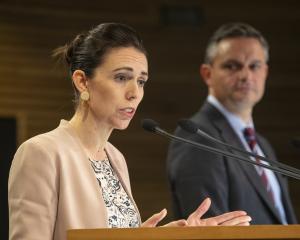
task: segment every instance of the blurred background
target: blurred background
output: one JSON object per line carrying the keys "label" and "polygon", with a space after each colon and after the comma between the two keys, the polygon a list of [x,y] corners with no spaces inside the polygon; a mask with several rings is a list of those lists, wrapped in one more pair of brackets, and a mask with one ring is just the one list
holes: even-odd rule
{"label": "blurred background", "polygon": [[[7,239],[7,181],[9,168],[16,148],[24,141],[33,136],[50,130],[56,127],[61,119],[68,119],[73,115],[72,91],[71,82],[65,70],[50,57],[53,49],[71,40],[77,34],[103,22],[121,22],[131,25],[139,32],[149,53],[149,66],[150,78],[145,90],[145,97],[129,128],[125,131],[114,131],[110,141],[121,150],[127,159],[134,197],[140,209],[143,219],[166,207],[170,213],[166,221],[172,220],[172,209],[166,174],[165,161],[169,141],[161,137],[145,132],[140,126],[141,119],[148,117],[157,120],[163,128],[172,132],[175,128],[178,119],[189,116],[199,109],[207,94],[206,87],[199,76],[199,66],[203,59],[205,47],[209,37],[217,27],[226,22],[239,21],[249,23],[261,31],[270,44],[270,73],[268,78],[266,94],[262,102],[255,107],[254,117],[257,129],[268,138],[273,145],[281,162],[300,168],[300,149],[291,144],[291,140],[300,135],[300,66],[299,62],[300,50],[300,2],[291,0],[279,1],[258,0],[246,1],[229,0],[225,1],[208,0],[196,1],[183,0],[179,1],[156,0],[146,1],[131,0],[123,1],[77,1],[29,0],[25,1],[9,0],[0,0],[0,119],[1,221],[1,239]],[[300,218],[300,182],[290,178],[290,192],[299,220]]]}

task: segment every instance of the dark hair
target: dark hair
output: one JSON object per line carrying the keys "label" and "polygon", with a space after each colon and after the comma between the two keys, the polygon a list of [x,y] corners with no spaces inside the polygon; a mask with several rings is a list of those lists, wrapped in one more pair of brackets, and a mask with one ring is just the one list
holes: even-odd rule
{"label": "dark hair", "polygon": [[[75,70],[83,70],[87,77],[92,77],[95,69],[102,64],[105,56],[111,49],[122,47],[133,47],[147,55],[147,54],[141,39],[133,28],[121,23],[104,23],[99,25],[87,32],[77,35],[74,40],[67,44],[54,50],[52,55],[55,57],[59,57],[67,64],[69,72],[71,76]],[[78,91],[74,86],[76,102],[78,98]]]}
{"label": "dark hair", "polygon": [[215,56],[218,43],[225,39],[234,38],[239,38],[243,37],[250,38],[254,38],[258,40],[262,46],[265,52],[266,61],[268,61],[269,55],[269,46],[266,40],[260,32],[250,25],[245,23],[241,23],[237,22],[239,23],[231,23],[225,24],[218,28],[214,33],[210,39],[207,46],[205,56],[204,62],[208,64],[212,62]]}

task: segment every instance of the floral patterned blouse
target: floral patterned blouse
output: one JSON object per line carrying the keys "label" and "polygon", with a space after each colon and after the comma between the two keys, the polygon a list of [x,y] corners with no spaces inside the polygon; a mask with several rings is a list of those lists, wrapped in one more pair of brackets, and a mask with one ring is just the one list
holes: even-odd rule
{"label": "floral patterned blouse", "polygon": [[98,161],[90,160],[97,179],[100,186],[102,190],[102,195],[107,209],[108,219],[108,224],[110,228],[140,227],[139,218],[134,206],[123,187],[120,181],[114,171],[108,159]]}

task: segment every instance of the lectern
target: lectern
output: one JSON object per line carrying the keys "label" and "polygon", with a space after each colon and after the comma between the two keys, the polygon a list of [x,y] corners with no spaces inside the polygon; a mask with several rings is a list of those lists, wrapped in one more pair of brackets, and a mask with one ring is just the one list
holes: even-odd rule
{"label": "lectern", "polygon": [[220,239],[228,240],[230,239],[239,240],[243,239],[252,240],[279,239],[283,240],[300,239],[300,225],[289,225],[285,226],[281,225],[258,225],[254,226],[228,226],[200,227],[166,227],[144,228],[134,228],[112,229],[77,229],[69,230],[67,234],[68,236],[67,240],[183,240]]}

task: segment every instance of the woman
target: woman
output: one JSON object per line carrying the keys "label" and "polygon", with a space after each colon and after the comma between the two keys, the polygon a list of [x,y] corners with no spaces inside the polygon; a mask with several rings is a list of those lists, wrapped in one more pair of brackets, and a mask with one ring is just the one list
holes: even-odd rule
{"label": "woman", "polygon": [[[66,230],[74,228],[129,227],[154,227],[167,214],[165,209],[151,217],[142,224],[137,207],[132,197],[126,163],[123,155],[107,141],[113,129],[126,129],[144,95],[144,86],[148,78],[148,70],[146,52],[139,37],[134,30],[123,24],[108,23],[99,25],[85,34],[78,35],[70,44],[58,49],[55,54],[62,56],[69,68],[75,92],[76,103],[76,112],[70,121],[62,120],[59,126],[52,131],[32,138],[22,144],[15,155],[10,172],[9,183],[9,195],[10,239],[66,239]],[[167,226],[230,225],[248,225],[251,218],[241,211],[229,213],[208,219],[200,219],[210,205],[210,200],[206,199],[188,219],[171,222]]]}

